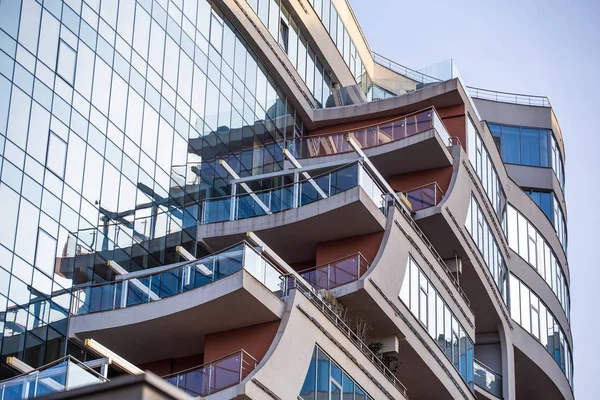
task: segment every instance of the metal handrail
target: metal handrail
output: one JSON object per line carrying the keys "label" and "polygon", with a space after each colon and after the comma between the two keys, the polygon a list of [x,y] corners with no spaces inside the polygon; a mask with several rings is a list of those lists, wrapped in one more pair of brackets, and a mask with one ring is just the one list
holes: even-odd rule
{"label": "metal handrail", "polygon": [[480,361],[478,359],[474,358],[474,362],[476,363],[488,371],[500,377],[502,377],[502,375],[498,373],[493,369]]}
{"label": "metal handrail", "polygon": [[260,362],[246,351],[244,349],[240,349],[221,357],[199,365],[193,367],[169,374],[161,376],[165,379],[182,374],[193,371],[218,362],[237,354],[244,354],[248,356],[255,361],[256,365]]}
{"label": "metal handrail", "polygon": [[383,125],[420,114],[420,113],[431,110],[440,116],[434,106],[429,106],[431,107],[426,107],[414,112],[379,122],[357,127],[350,129],[332,132],[324,133],[313,135],[304,135],[298,138],[301,139],[310,139],[328,136],[336,135],[340,135],[348,133],[352,133],[358,131]]}
{"label": "metal handrail", "polygon": [[[549,99],[545,96],[523,94],[507,92],[497,91],[467,86],[467,88],[471,97],[487,100],[516,104],[543,107],[551,107]],[[522,101],[518,100],[522,99]]]}
{"label": "metal handrail", "polygon": [[[403,395],[406,398],[407,389],[391,370],[388,368],[358,336],[335,312],[331,307],[318,297],[315,290],[306,286],[302,283],[293,275],[283,275],[285,286],[283,293],[285,296],[290,289],[297,289],[337,327],[376,367]],[[290,280],[293,280],[293,286],[288,284]]]}
{"label": "metal handrail", "polygon": [[437,183],[437,181],[435,181],[415,187],[408,190],[404,191],[404,193],[408,193],[419,189],[427,187],[433,185],[443,194],[441,195],[445,195],[445,194],[441,188]]}

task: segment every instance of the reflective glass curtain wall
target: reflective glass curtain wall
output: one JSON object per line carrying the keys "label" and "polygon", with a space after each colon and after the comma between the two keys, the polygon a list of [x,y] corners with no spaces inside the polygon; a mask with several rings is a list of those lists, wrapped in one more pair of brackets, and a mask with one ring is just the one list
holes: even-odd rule
{"label": "reflective glass curtain wall", "polygon": [[317,57],[315,52],[307,42],[306,34],[302,33],[285,6],[278,0],[247,0],[250,5],[274,38],[285,52],[316,101],[318,108],[325,106],[327,99],[331,93],[331,80],[322,61]]}
{"label": "reflective glass curtain wall", "polygon": [[331,0],[309,0],[309,2],[322,22],[346,64],[355,78],[357,83],[361,85],[365,93],[369,92],[371,82],[364,68],[364,63],[359,55],[355,45],[337,11]]}
{"label": "reflective glass curtain wall", "polygon": [[405,272],[399,297],[415,317],[428,332],[430,336],[437,344],[459,373],[471,390],[474,390],[473,374],[474,352],[474,344],[452,311],[420,267],[413,258],[409,256],[409,261]]}
{"label": "reflective glass curtain wall", "polygon": [[201,255],[195,233],[202,198],[230,194],[229,176],[218,163],[223,158],[241,177],[282,169],[284,136],[303,129],[301,121],[261,62],[218,9],[205,0],[153,0],[101,2],[93,1],[47,1],[42,5],[34,0],[0,0],[0,219],[4,224],[0,237],[0,312],[5,316],[0,326],[2,359],[12,354],[37,367],[64,354],[68,296],[57,294],[75,283],[109,281],[114,275],[106,265],[111,259],[127,270],[138,270],[179,261],[175,246],[182,245],[193,254]]}

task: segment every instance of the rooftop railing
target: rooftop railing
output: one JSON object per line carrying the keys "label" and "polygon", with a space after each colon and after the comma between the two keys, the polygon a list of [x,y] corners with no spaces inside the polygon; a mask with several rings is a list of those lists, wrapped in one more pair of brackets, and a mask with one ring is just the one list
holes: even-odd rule
{"label": "rooftop railing", "polygon": [[435,206],[442,200],[444,193],[436,182],[432,182],[406,191],[404,194],[412,206],[412,210],[416,211]]}
{"label": "rooftop railing", "polygon": [[409,68],[395,62],[377,53],[372,52],[373,58],[376,63],[381,65],[416,82],[425,84],[430,83],[439,83],[443,81],[439,79],[431,76],[430,76],[418,71]]}
{"label": "rooftop railing", "polygon": [[502,377],[497,373],[487,366],[479,361],[475,359],[474,362],[474,383],[479,387],[498,398],[502,398]]}
{"label": "rooftop railing", "polygon": [[496,91],[472,87],[466,87],[471,97],[481,99],[514,104],[523,105],[543,107],[551,107],[550,101],[547,97],[543,96],[530,95],[513,93]]}
{"label": "rooftop railing", "polygon": [[317,266],[304,270],[298,273],[303,278],[317,290],[324,289],[332,289],[357,280],[366,273],[369,267],[368,262],[360,252]]}
{"label": "rooftop railing", "polygon": [[277,294],[281,289],[281,272],[256,249],[245,241],[239,244],[207,257],[156,273],[149,270],[148,274],[140,275],[136,272],[134,276],[122,280],[92,285],[77,286],[72,289],[73,293],[71,311],[72,315],[80,315],[123,308],[159,300],[192,290],[216,281],[244,269],[270,290]]}
{"label": "rooftop railing", "polygon": [[201,223],[205,224],[250,218],[275,213],[300,207],[322,199],[322,195],[315,188],[314,183],[329,197],[358,186],[362,187],[373,200],[379,208],[383,208],[383,196],[384,190],[361,160],[357,160],[340,166],[328,172],[313,176],[309,179],[300,180],[300,174],[295,174],[293,169],[285,174],[293,176],[294,182],[290,184],[263,191],[255,191],[251,193],[243,193],[230,196],[203,200],[203,213]]}
{"label": "rooftop railing", "polygon": [[440,136],[444,145],[448,145],[450,137],[440,117],[433,107],[420,112],[386,121],[381,123],[345,131],[302,137],[290,143],[290,152],[300,158],[307,158],[320,157],[354,151],[347,141],[347,137],[351,137],[358,144],[361,149],[376,147],[406,138],[434,129]]}
{"label": "rooftop railing", "polygon": [[319,297],[313,289],[305,285],[293,275],[285,275],[283,279],[284,286],[283,293],[286,297],[290,290],[295,289],[301,293],[317,308],[352,342],[394,386],[407,399],[407,389],[396,376],[383,362],[378,356],[373,353],[365,342],[344,322],[332,308]]}
{"label": "rooftop railing", "polygon": [[247,352],[242,349],[214,361],[176,373],[164,376],[163,379],[194,397],[202,397],[210,395],[240,383],[255,369],[259,362]]}
{"label": "rooftop railing", "polygon": [[53,362],[39,368],[31,372],[0,382],[0,399],[7,400],[22,400],[69,390],[79,387],[100,383],[107,382],[108,380],[83,363],[70,356],[66,356]]}

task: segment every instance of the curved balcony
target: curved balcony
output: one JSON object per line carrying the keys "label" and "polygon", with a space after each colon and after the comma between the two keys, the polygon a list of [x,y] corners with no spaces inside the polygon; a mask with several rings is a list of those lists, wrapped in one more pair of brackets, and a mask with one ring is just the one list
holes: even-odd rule
{"label": "curved balcony", "polygon": [[236,385],[243,381],[256,367],[259,362],[247,352],[242,349],[213,361],[169,375],[163,376],[163,379],[194,397],[205,397],[228,388]]}
{"label": "curved balcony", "polygon": [[[173,266],[159,267],[150,271],[142,271],[123,275],[121,280],[102,284],[74,288],[69,336],[95,339],[135,364],[168,358],[181,357],[202,352],[206,334],[279,320],[284,312],[284,302],[280,299],[282,270],[278,269],[263,253],[245,241],[218,253],[201,259]],[[128,337],[136,340],[122,340]]]}
{"label": "curved balcony", "polygon": [[303,165],[315,164],[313,159],[320,158],[319,162],[326,160],[338,160],[344,158],[353,151],[347,139],[351,138],[365,153],[383,176],[391,175],[446,166],[451,166],[452,158],[446,147],[450,144],[450,137],[436,109],[432,107],[412,114],[386,120],[376,124],[372,123],[358,128],[345,129],[335,132],[305,136],[294,141],[289,144],[289,150],[295,157],[303,160]]}
{"label": "curved balcony", "polygon": [[[256,232],[277,254],[290,263],[308,260],[314,256],[316,243],[385,230],[385,200],[388,190],[361,158],[353,161],[343,160],[336,162],[282,171],[276,173],[236,180],[235,184],[263,181],[272,178],[277,181],[292,179],[291,184],[260,192],[244,193],[222,198],[205,200],[203,220],[197,235],[209,246],[216,249],[225,247],[242,240],[247,231]],[[313,174],[309,178],[299,180],[304,172]]]}

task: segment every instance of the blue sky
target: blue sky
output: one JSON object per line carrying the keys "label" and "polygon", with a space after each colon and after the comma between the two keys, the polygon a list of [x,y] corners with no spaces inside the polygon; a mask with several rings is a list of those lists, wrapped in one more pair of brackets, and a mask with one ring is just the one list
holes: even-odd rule
{"label": "blue sky", "polygon": [[508,0],[493,2],[469,0],[430,0],[425,2],[392,0],[349,0],[373,50],[401,64],[417,69],[453,58],[466,85],[510,92],[545,95],[549,97],[559,121],[566,145],[566,190],[569,248],[569,265],[571,274],[572,328],[574,336],[575,392],[577,400],[598,399],[599,352],[598,333],[600,329],[600,270],[593,251],[598,250],[600,223],[597,201],[600,197],[600,133],[595,120],[600,110],[600,23],[600,2],[591,0],[568,1],[564,0]]}

